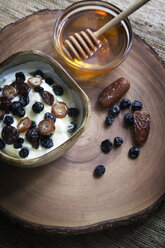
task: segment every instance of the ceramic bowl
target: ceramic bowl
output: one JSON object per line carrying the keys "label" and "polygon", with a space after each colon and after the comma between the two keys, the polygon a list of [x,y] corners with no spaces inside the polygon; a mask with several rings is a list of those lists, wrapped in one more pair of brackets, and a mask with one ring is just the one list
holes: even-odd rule
{"label": "ceramic bowl", "polygon": [[0,68],[0,84],[3,80],[3,77],[9,73],[14,73],[18,71],[22,71],[29,72],[37,70],[39,68],[49,76],[56,80],[60,81],[60,83],[70,91],[75,102],[76,102],[76,106],[80,109],[79,120],[78,118],[77,129],[70,137],[70,138],[60,145],[49,152],[41,156],[30,159],[27,158],[25,159],[13,157],[3,152],[3,150],[0,151],[0,159],[11,165],[14,165],[27,168],[40,166],[49,163],[63,155],[66,150],[67,150],[74,144],[85,129],[89,120],[91,112],[91,108],[90,101],[86,94],[64,69],[59,63],[49,56],[39,51],[35,51],[22,51],[15,54],[8,58],[3,62],[1,63]]}

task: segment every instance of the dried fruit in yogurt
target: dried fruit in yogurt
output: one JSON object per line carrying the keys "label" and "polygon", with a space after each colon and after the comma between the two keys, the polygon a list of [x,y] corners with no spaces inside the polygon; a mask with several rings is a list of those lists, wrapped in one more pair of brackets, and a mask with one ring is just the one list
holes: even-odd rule
{"label": "dried fruit in yogurt", "polygon": [[44,119],[46,120],[42,120],[38,125],[39,133],[44,136],[46,136],[50,135],[54,133],[55,129],[54,121],[51,119]]}
{"label": "dried fruit in yogurt", "polygon": [[32,122],[28,117],[24,117],[26,118],[21,119],[17,126],[18,132],[21,133],[22,133],[28,130],[30,127],[32,123]]}
{"label": "dried fruit in yogurt", "polygon": [[36,87],[41,85],[42,83],[42,78],[40,77],[32,77],[28,79],[28,84],[33,87]]}
{"label": "dried fruit in yogurt", "polygon": [[128,80],[124,78],[120,78],[118,79],[112,83],[102,91],[99,97],[98,101],[103,107],[107,107],[113,104],[126,94],[130,87],[130,84]]}
{"label": "dried fruit in yogurt", "polygon": [[13,144],[14,144],[18,138],[19,136],[18,130],[14,127],[12,126],[5,126],[2,130],[2,139],[5,144],[10,144],[8,145]]}
{"label": "dried fruit in yogurt", "polygon": [[16,96],[17,96],[18,93],[17,92],[16,88],[10,85],[5,85],[7,86],[4,86],[2,94],[3,97],[7,97],[8,99],[12,99]]}
{"label": "dried fruit in yogurt", "polygon": [[54,101],[54,97],[50,92],[46,91],[41,91],[40,94],[45,103],[46,103],[51,106],[53,105]]}
{"label": "dried fruit in yogurt", "polygon": [[65,114],[68,114],[69,110],[67,106],[64,102],[59,102],[55,103],[52,107],[52,114],[57,118],[63,118],[67,115]]}
{"label": "dried fruit in yogurt", "polygon": [[150,130],[150,123],[151,119],[149,113],[145,111],[135,111],[134,114],[134,125],[135,141],[137,146],[142,146],[146,141],[148,137]]}

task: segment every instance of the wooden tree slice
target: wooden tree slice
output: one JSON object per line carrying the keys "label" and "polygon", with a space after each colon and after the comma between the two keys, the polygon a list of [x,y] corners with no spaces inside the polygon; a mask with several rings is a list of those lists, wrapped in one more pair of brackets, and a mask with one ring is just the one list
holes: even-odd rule
{"label": "wooden tree slice", "polygon": [[[91,120],[87,129],[81,136],[78,141],[64,156],[50,164],[39,168],[24,169],[9,167],[1,161],[0,172],[0,208],[14,218],[21,221],[24,225],[33,227],[39,230],[47,230],[65,233],[77,233],[101,229],[123,223],[142,217],[158,206],[164,196],[165,182],[165,172],[164,168],[165,160],[164,152],[165,148],[165,113],[164,109],[165,103],[165,71],[162,64],[158,59],[156,54],[138,37],[134,35],[133,47],[126,61],[118,68],[104,75],[95,76],[81,74],[63,65],[66,69],[85,91],[88,95],[91,101],[93,111]],[[121,76],[126,77],[132,84],[127,96],[132,101],[136,99],[143,101],[144,109],[151,114],[151,131],[147,142],[142,149],[138,159],[132,160],[128,158],[128,149],[133,146],[130,130],[125,128],[123,124],[124,111],[116,118],[114,124],[109,128],[104,128],[104,122],[107,112],[99,109],[96,104],[98,95],[103,88]],[[53,30],[55,21],[60,12],[47,10],[39,12],[3,29],[0,35],[0,63],[12,54],[21,50],[32,49],[40,50],[59,60],[53,46]],[[115,136],[123,136],[124,142],[120,148],[114,149],[108,154],[103,154],[100,149],[100,142],[108,137],[112,142]],[[97,179],[93,178],[93,170],[99,164],[105,164],[106,172],[102,178]]]}

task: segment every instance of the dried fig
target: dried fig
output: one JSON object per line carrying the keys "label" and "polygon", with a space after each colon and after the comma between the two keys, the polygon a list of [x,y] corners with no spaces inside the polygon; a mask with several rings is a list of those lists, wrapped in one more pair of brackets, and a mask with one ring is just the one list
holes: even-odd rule
{"label": "dried fig", "polygon": [[126,94],[130,87],[130,84],[128,80],[124,78],[120,78],[118,79],[112,83],[102,91],[99,97],[98,101],[103,107],[107,107],[113,104]]}
{"label": "dried fig", "polygon": [[146,141],[148,137],[150,130],[150,123],[151,119],[149,113],[145,111],[135,111],[134,114],[134,125],[135,141],[137,146],[142,146]]}

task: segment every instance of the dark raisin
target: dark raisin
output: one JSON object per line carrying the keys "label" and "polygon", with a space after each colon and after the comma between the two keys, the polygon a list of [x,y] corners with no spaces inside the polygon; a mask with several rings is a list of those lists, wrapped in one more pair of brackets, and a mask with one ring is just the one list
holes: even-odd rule
{"label": "dark raisin", "polygon": [[131,105],[131,101],[129,99],[125,98],[121,100],[123,101],[120,102],[120,108],[123,110],[129,108]]}
{"label": "dark raisin", "polygon": [[44,106],[41,102],[37,102],[33,104],[32,107],[33,112],[38,113],[40,113],[42,110],[43,112]]}
{"label": "dark raisin", "polygon": [[18,138],[15,144],[14,143],[14,147],[15,149],[22,148],[22,144],[24,143],[24,139],[22,138]]}
{"label": "dark raisin", "polygon": [[122,142],[123,144],[123,139],[120,137],[115,137],[114,139],[114,143],[115,147],[117,147],[121,146]]}
{"label": "dark raisin", "polygon": [[106,127],[107,126],[111,126],[112,125],[114,121],[114,117],[111,115],[110,115],[106,117],[105,122]]}
{"label": "dark raisin", "polygon": [[0,120],[4,120],[3,119],[5,115],[5,111],[4,110],[0,108]]}
{"label": "dark raisin", "polygon": [[8,115],[6,115],[3,122],[5,122],[3,123],[7,125],[7,126],[11,125],[14,121],[13,117]]}
{"label": "dark raisin", "polygon": [[38,129],[36,128],[31,128],[27,131],[26,135],[26,139],[29,141],[33,148],[37,149],[39,146],[40,135]]}
{"label": "dark raisin", "polygon": [[26,83],[22,80],[19,80],[14,82],[10,85],[13,86],[17,89],[19,95],[27,96],[29,93],[31,89],[31,87]]}
{"label": "dark raisin", "polygon": [[130,158],[134,159],[138,157],[140,153],[140,149],[137,147],[133,147],[129,149],[129,153],[128,154]]}
{"label": "dark raisin", "polygon": [[24,117],[25,113],[25,111],[23,107],[21,106],[20,105],[17,109],[13,109],[12,112],[13,114],[19,117]]}
{"label": "dark raisin", "polygon": [[44,88],[40,86],[36,86],[38,87],[34,87],[34,91],[39,93],[40,92],[44,91]]}
{"label": "dark raisin", "polygon": [[68,126],[67,130],[69,131],[67,132],[73,132],[77,129],[77,125],[75,123],[71,122]]}
{"label": "dark raisin", "polygon": [[3,149],[5,146],[5,144],[1,138],[0,139],[0,149]]}
{"label": "dark raisin", "polygon": [[42,71],[40,70],[36,70],[34,74],[35,78],[36,76],[40,76],[43,80],[44,79],[44,75]]}
{"label": "dark raisin", "polygon": [[111,105],[109,109],[109,114],[113,116],[114,117],[116,117],[120,112],[120,107],[116,105]]}
{"label": "dark raisin", "polygon": [[17,72],[15,75],[16,81],[19,80],[21,80],[25,81],[25,76],[23,72]]}
{"label": "dark raisin", "polygon": [[51,78],[45,78],[45,81],[48,85],[52,85],[53,83],[53,79]]}
{"label": "dark raisin", "polygon": [[76,108],[69,108],[68,116],[69,115],[71,117],[75,117],[79,115],[79,110]]}
{"label": "dark raisin", "polygon": [[44,119],[52,119],[54,122],[55,124],[56,118],[53,114],[52,114],[48,112],[46,114],[45,112]]}
{"label": "dark raisin", "polygon": [[53,143],[52,139],[48,138],[50,137],[41,136],[41,146],[45,148],[49,148],[53,147]]}
{"label": "dark raisin", "polygon": [[6,112],[4,113],[9,113],[11,104],[12,104],[11,100],[6,97],[0,97],[0,108]]}
{"label": "dark raisin", "polygon": [[101,142],[101,150],[105,153],[109,153],[107,152],[111,151],[112,147],[112,142],[108,139],[107,139]]}
{"label": "dark raisin", "polygon": [[2,130],[2,139],[5,144],[10,144],[8,145],[13,144],[14,144],[18,138],[19,136],[18,130],[14,127],[12,126],[5,126]]}
{"label": "dark raisin", "polygon": [[137,110],[141,110],[143,106],[142,104],[143,103],[137,100],[135,100],[132,104],[132,110],[135,111]]}
{"label": "dark raisin", "polygon": [[57,85],[54,85],[53,88],[54,93],[58,96],[64,95],[63,94],[63,88]]}
{"label": "dark raisin", "polygon": [[29,98],[29,96],[21,96],[19,100],[19,101],[22,107],[23,106],[24,107],[28,105],[30,101]]}
{"label": "dark raisin", "polygon": [[36,122],[34,121],[32,121],[32,123],[30,127],[31,128],[35,128],[36,126]]}
{"label": "dark raisin", "polygon": [[96,168],[94,170],[94,175],[95,177],[99,177],[103,176],[104,172],[105,174],[105,169],[104,165],[100,165],[96,166]]}
{"label": "dark raisin", "polygon": [[45,103],[51,106],[53,105],[54,101],[54,97],[50,92],[46,91],[41,91],[40,94]]}
{"label": "dark raisin", "polygon": [[19,156],[22,158],[26,158],[29,154],[29,150],[26,148],[22,148],[19,152]]}
{"label": "dark raisin", "polygon": [[11,111],[12,111],[20,107],[20,102],[18,101],[13,101],[11,105]]}
{"label": "dark raisin", "polygon": [[124,121],[126,126],[132,125],[133,123],[133,115],[130,113],[126,113],[124,116]]}

